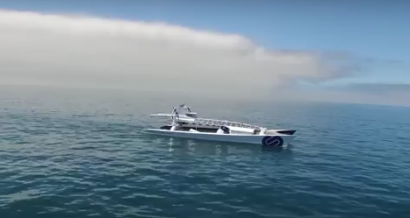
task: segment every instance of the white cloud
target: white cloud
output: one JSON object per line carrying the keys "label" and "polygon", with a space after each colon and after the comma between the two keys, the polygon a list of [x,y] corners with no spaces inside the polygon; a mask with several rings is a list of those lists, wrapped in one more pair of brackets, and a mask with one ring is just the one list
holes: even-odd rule
{"label": "white cloud", "polygon": [[[35,84],[61,86],[113,87],[161,90],[166,91],[184,91],[196,94],[206,94],[236,97],[256,97],[263,98],[272,95],[271,90],[279,86],[305,80],[327,80],[349,75],[350,70],[345,70],[346,65],[334,64],[325,57],[310,52],[298,51],[287,52],[270,50],[257,45],[249,39],[240,35],[209,32],[162,23],[153,23],[107,19],[95,17],[76,16],[0,10],[0,82],[4,84]],[[341,62],[347,59],[343,56]]]}

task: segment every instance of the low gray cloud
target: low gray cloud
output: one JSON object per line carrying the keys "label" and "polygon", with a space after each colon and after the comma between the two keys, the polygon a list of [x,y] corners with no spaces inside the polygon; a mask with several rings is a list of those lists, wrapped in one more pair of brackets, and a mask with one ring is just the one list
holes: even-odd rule
{"label": "low gray cloud", "polygon": [[269,98],[275,88],[295,84],[300,81],[322,82],[352,75],[359,66],[350,60],[349,55],[326,55],[305,51],[279,51],[268,49],[256,44],[251,40],[241,35],[205,31],[163,23],[155,23],[109,19],[89,16],[76,16],[57,14],[45,14],[34,12],[24,12],[0,10],[0,83],[7,84],[48,85],[54,86],[124,88],[147,90],[161,90],[165,92],[188,92],[194,94],[246,98]]}

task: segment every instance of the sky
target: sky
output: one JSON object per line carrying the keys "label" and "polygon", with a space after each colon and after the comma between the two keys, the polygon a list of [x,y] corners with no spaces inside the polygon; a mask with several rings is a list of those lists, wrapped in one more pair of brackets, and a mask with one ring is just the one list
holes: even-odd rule
{"label": "sky", "polygon": [[142,0],[138,1],[122,0],[113,1],[91,0],[74,1],[52,0],[0,0],[0,84],[74,86],[124,88],[134,88],[182,92],[223,97],[272,98],[279,96],[288,98],[368,103],[409,105],[410,87],[410,31],[408,27],[410,3],[403,1],[360,0],[334,1],[271,0],[233,1]]}

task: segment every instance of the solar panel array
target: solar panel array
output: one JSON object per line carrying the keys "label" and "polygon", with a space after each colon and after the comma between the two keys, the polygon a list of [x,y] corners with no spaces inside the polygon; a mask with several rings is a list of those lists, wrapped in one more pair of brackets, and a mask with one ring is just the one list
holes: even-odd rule
{"label": "solar panel array", "polygon": [[226,120],[209,119],[205,118],[196,118],[194,124],[204,125],[219,126],[228,126],[246,128],[261,128],[258,126],[252,125],[245,123],[228,121]]}

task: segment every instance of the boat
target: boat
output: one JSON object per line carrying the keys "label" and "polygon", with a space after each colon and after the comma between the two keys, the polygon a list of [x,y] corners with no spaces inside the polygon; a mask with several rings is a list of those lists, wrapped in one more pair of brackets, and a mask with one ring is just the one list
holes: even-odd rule
{"label": "boat", "polygon": [[[156,117],[171,118],[171,124],[165,125],[158,128],[149,128],[144,132],[151,134],[182,138],[226,142],[253,144],[265,146],[281,147],[289,145],[295,137],[296,130],[292,129],[270,129],[263,127],[246,123],[224,120],[199,117],[197,113],[192,111],[190,107],[185,104],[181,104],[179,107],[174,107],[171,113],[161,113],[151,114],[151,117]],[[185,112],[181,114],[181,110],[185,110]]]}

